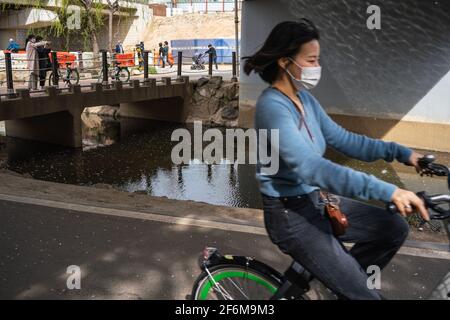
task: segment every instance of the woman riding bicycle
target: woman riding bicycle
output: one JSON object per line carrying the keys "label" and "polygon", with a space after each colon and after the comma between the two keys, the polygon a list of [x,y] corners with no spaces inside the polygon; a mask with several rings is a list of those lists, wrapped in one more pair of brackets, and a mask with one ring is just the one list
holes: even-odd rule
{"label": "woman riding bicycle", "polygon": [[[279,142],[277,149],[280,159],[280,166],[276,175],[264,173],[266,164],[258,164],[257,175],[263,199],[265,225],[271,240],[285,253],[289,255],[342,299],[381,299],[379,293],[368,288],[366,271],[369,266],[375,265],[382,269],[388,264],[407,238],[409,227],[406,221],[399,215],[394,215],[383,209],[349,198],[372,199],[395,203],[404,217],[418,211],[427,222],[430,218],[422,200],[414,193],[399,188],[374,177],[331,162],[323,157],[326,147],[330,147],[350,157],[369,162],[383,159],[388,162],[396,160],[419,169],[418,160],[423,156],[395,142],[385,142],[349,132],[334,122],[325,112],[320,104],[309,91],[317,85],[321,77],[319,33],[313,23],[305,19],[295,22],[284,22],[277,25],[271,32],[261,49],[252,56],[246,58],[244,70],[247,76],[253,71],[271,86],[263,91],[257,102],[255,118],[255,129],[268,129],[267,144],[271,141],[271,130],[279,129]],[[340,195],[340,208],[347,216],[349,227],[344,235],[335,236],[329,219],[325,214],[320,199],[320,189]],[[342,242],[356,243],[349,252],[343,247]]]}

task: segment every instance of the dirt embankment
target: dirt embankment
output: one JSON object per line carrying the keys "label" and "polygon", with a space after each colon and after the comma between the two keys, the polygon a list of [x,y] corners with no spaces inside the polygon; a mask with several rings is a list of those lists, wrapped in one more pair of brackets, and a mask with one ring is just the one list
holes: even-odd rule
{"label": "dirt embankment", "polygon": [[145,48],[152,50],[158,47],[159,42],[184,39],[202,39],[225,38],[235,38],[235,32],[234,13],[218,13],[202,14],[196,13],[194,14],[188,14],[170,17],[154,17],[151,24],[148,27],[143,36]]}

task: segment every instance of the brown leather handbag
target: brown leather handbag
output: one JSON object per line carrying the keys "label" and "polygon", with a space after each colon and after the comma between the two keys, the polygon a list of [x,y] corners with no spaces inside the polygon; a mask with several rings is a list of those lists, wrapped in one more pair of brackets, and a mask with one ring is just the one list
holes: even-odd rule
{"label": "brown leather handbag", "polygon": [[340,236],[345,234],[346,230],[349,226],[349,224],[346,216],[340,209],[338,203],[339,203],[338,198],[329,194],[330,193],[320,192],[320,195],[325,205],[325,210],[330,220],[332,226],[333,232],[335,236]]}

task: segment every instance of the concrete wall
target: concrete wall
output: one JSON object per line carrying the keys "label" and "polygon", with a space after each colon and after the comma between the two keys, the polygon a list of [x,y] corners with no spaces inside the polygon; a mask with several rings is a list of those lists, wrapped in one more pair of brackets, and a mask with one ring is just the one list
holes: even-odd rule
{"label": "concrete wall", "polygon": [[[49,16],[53,12],[51,11],[58,3],[54,0],[50,0],[44,9],[25,9],[17,12],[11,11],[0,13],[0,49],[7,46],[9,38],[17,39],[19,45],[24,46],[25,38],[23,35],[25,30],[25,37],[28,28],[33,28],[46,27],[52,24]],[[126,2],[120,2],[121,8],[121,18],[115,15],[113,21],[113,40],[114,44],[120,39],[126,49],[132,48],[137,43],[144,40],[142,36],[153,17],[152,10],[145,4]],[[98,31],[99,39],[99,47],[106,49],[108,46],[108,20],[106,19],[105,25]],[[82,39],[71,39],[71,50],[84,50],[83,46]],[[64,39],[60,39],[52,38],[51,40],[55,48],[60,49],[64,46]],[[0,1],[0,3],[4,2],[8,2],[12,3],[13,1]],[[22,30],[18,35],[17,30]],[[105,18],[108,12],[105,11]],[[103,0],[104,4],[107,1]]]}
{"label": "concrete wall", "polygon": [[[381,8],[381,30],[369,30],[365,22],[369,16],[366,12],[371,2],[356,0],[319,1],[315,0],[256,0],[244,2],[242,25],[242,56],[251,55],[260,47],[275,24],[282,21],[304,17],[314,20],[321,32],[323,79],[318,87],[313,92],[329,113],[339,115],[341,121],[346,117],[349,128],[362,133],[374,132],[380,137],[405,142],[417,147],[426,147],[450,151],[450,143],[443,141],[445,136],[450,137],[450,59],[450,1],[414,0],[384,0],[377,3]],[[253,106],[262,89],[267,86],[255,75],[248,77],[241,73],[241,126],[251,126],[253,122]],[[373,119],[392,119],[391,125],[381,131],[380,123]],[[373,118],[362,128],[360,118]],[[427,135],[435,135],[426,142]]]}
{"label": "concrete wall", "polygon": [[5,49],[6,49],[9,44],[9,39],[12,38],[22,47],[24,47],[26,38],[27,30],[21,29],[16,29],[14,30],[0,30],[0,50]]}
{"label": "concrete wall", "polygon": [[[11,38],[16,39],[16,34],[15,30],[1,30],[0,33],[0,49],[6,49],[9,44],[9,39]],[[25,44],[19,43],[19,45],[23,46]]]}
{"label": "concrete wall", "polygon": [[51,25],[54,20],[59,18],[53,10],[49,10],[40,8],[31,8],[24,8],[20,10],[9,10],[2,13],[0,21],[0,29],[7,29],[30,28],[45,27]]}
{"label": "concrete wall", "polygon": [[[192,5],[189,3],[178,3],[176,8],[172,8],[169,3],[166,9],[166,16],[181,15],[187,13],[193,13],[197,12],[201,13],[224,12],[231,12],[235,10],[235,6],[234,2],[227,2],[223,3],[222,1],[215,2],[209,1],[208,3],[204,2],[192,3]],[[241,7],[241,1],[239,1],[238,4],[239,10]]]}
{"label": "concrete wall", "polygon": [[65,111],[29,118],[14,120],[8,120],[5,124],[7,136],[12,137],[18,137],[22,139],[32,140],[78,148],[83,146],[82,145],[81,114],[84,108],[81,107],[70,111]]}

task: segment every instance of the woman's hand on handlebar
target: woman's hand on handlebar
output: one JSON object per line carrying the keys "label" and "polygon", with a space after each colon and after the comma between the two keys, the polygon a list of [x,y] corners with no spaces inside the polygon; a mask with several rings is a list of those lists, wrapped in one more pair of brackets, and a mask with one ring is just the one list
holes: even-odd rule
{"label": "woman's hand on handlebar", "polygon": [[423,169],[421,167],[419,164],[419,160],[425,156],[416,152],[414,150],[406,164],[410,166],[414,166],[417,172],[417,173],[421,173]]}
{"label": "woman's hand on handlebar", "polygon": [[430,221],[428,210],[426,209],[424,201],[420,198],[414,193],[410,191],[405,190],[398,188],[393,194],[391,200],[397,207],[401,215],[405,217],[414,213],[418,212],[425,221]]}

